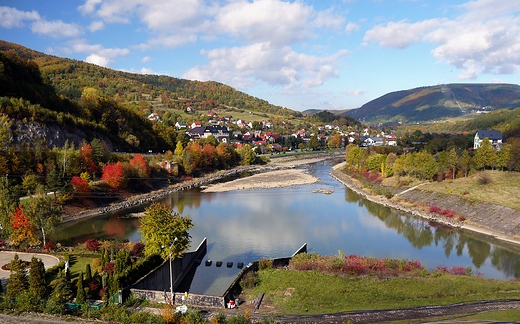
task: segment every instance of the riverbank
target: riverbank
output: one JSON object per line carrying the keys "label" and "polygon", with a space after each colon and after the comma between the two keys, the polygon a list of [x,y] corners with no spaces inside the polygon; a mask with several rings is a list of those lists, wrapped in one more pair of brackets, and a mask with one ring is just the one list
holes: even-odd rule
{"label": "riverbank", "polygon": [[[520,238],[517,233],[520,228],[520,217],[518,217],[519,211],[511,208],[489,203],[479,202],[469,202],[451,195],[445,195],[424,190],[420,190],[420,185],[397,193],[391,200],[381,195],[374,195],[364,189],[349,176],[340,170],[346,165],[342,163],[335,166],[329,174],[342,183],[348,188],[360,195],[364,198],[375,203],[404,212],[428,221],[449,226],[453,228],[465,230],[486,236],[491,239],[520,246]],[[416,206],[431,206],[433,205],[437,206],[443,209],[450,209],[467,218],[463,221],[454,218],[450,218],[434,213]]]}
{"label": "riverbank", "polygon": [[73,215],[64,215],[62,224],[82,219],[129,208],[137,206],[151,202],[157,199],[176,192],[187,190],[197,187],[206,186],[217,181],[246,172],[254,172],[284,170],[288,170],[303,164],[311,163],[344,155],[344,152],[317,152],[315,153],[309,153],[298,155],[285,155],[273,157],[269,163],[264,165],[259,165],[239,166],[229,170],[219,171],[197,178],[179,183],[151,192],[139,195],[135,195],[108,206],[103,206],[91,209],[87,209]]}

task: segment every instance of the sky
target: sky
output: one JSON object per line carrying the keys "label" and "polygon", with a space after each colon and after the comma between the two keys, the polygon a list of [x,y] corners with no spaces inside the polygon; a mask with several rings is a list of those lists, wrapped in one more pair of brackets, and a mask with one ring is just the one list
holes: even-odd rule
{"label": "sky", "polygon": [[227,0],[217,1],[191,0],[87,0],[78,1],[0,0],[0,38],[44,53],[83,61],[126,72],[164,75],[192,80],[221,82],[239,90],[277,105],[300,111],[311,109],[339,110],[356,108],[389,92],[447,83],[519,83],[520,55],[520,0],[478,0],[470,1],[448,0]]}

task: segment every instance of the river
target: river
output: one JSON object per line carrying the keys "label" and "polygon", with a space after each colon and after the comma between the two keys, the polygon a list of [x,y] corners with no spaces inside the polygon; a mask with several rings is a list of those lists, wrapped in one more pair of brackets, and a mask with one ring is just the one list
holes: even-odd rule
{"label": "river", "polygon": [[[206,267],[204,263],[198,267],[190,286],[185,288],[191,292],[221,295],[240,271],[236,266],[237,262],[247,263],[262,258],[288,257],[303,244],[308,243],[308,252],[317,252],[323,255],[354,254],[381,258],[386,257],[412,259],[417,259],[430,270],[440,265],[448,267],[457,266],[472,267],[474,271],[487,278],[507,279],[520,277],[520,247],[491,241],[485,236],[442,227],[367,201],[330,176],[331,160],[299,166],[320,179],[318,183],[283,188],[237,191],[218,193],[201,193],[199,188],[172,194],[163,198],[159,201],[172,206],[178,213],[191,216],[195,225],[190,233],[193,249],[204,239],[208,238],[208,251],[205,259],[214,261],[212,266]],[[126,213],[143,211],[142,207],[65,224],[56,232],[56,240],[66,244],[74,244],[92,238],[125,238],[136,242],[140,239],[137,229],[140,221],[136,218],[125,218]],[[333,194],[313,193],[313,189],[334,189]],[[220,268],[215,267],[215,261],[223,261],[224,265]],[[228,261],[235,265],[230,269],[225,266]]]}

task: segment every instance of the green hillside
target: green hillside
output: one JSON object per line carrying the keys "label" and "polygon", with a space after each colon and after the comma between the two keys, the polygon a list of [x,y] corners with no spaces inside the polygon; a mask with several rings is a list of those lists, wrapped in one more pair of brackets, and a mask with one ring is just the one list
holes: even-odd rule
{"label": "green hillside", "polygon": [[167,76],[137,74],[118,71],[79,61],[54,56],[35,51],[16,44],[0,41],[0,51],[14,51],[23,59],[33,60],[38,64],[43,75],[49,78],[50,83],[55,87],[57,93],[73,100],[80,98],[85,87],[95,88],[99,93],[114,98],[119,101],[137,101],[145,99],[155,99],[160,103],[161,107],[183,109],[188,105],[202,106],[209,109],[221,106],[229,106],[254,111],[284,116],[292,116],[299,117],[303,116],[300,112],[291,110],[280,106],[276,106],[266,101],[236,90],[224,84],[212,81],[203,82],[180,79]]}
{"label": "green hillside", "polygon": [[475,110],[484,109],[488,110],[509,109],[520,107],[520,86],[511,84],[447,84],[400,91],[390,93],[369,102],[357,109],[351,110],[342,114],[373,124],[381,122],[385,124],[410,123],[437,120],[460,116]]}
{"label": "green hillside", "polygon": [[83,131],[87,136],[86,140],[92,140],[96,134],[109,138],[112,144],[119,148],[126,149],[130,148],[139,151],[145,151],[150,149],[170,147],[175,146],[177,133],[172,128],[168,128],[161,124],[150,121],[137,110],[119,103],[110,97],[101,95],[96,92],[83,96],[79,101],[74,101],[58,96],[52,86],[45,82],[46,77],[40,73],[38,66],[32,61],[21,59],[15,51],[0,52],[0,114],[5,114],[12,118],[41,122],[48,125],[55,124],[67,128],[70,133],[77,129]]}

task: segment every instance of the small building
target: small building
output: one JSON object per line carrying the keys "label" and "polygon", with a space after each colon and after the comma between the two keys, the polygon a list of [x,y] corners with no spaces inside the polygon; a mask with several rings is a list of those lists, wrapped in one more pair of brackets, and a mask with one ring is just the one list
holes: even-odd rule
{"label": "small building", "polygon": [[159,121],[160,119],[158,114],[156,113],[151,113],[148,117],[149,120]]}
{"label": "small building", "polygon": [[502,141],[503,139],[502,134],[500,130],[479,130],[476,134],[474,140],[474,149],[478,149],[481,145],[482,141],[486,138],[488,138],[492,145],[495,150],[495,151],[499,151],[501,149],[502,145]]}

